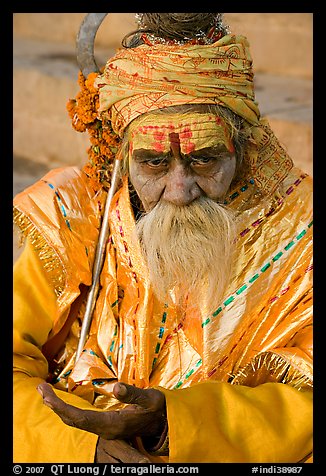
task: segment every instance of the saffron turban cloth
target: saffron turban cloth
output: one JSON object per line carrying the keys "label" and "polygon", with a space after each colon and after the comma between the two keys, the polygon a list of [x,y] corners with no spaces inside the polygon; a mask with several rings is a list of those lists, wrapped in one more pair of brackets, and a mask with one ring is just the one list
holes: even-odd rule
{"label": "saffron turban cloth", "polygon": [[97,76],[94,83],[99,92],[99,103],[98,116],[103,122],[110,121],[114,132],[121,137],[129,123],[142,114],[173,105],[194,104],[218,104],[227,107],[240,116],[251,125],[245,153],[245,157],[261,191],[267,194],[273,193],[294,164],[273,133],[267,121],[261,118],[257,102],[255,101],[252,62],[247,39],[239,35],[227,35],[212,44],[167,44],[163,43],[143,44],[135,48],[119,49],[114,57],[107,61],[103,73]]}

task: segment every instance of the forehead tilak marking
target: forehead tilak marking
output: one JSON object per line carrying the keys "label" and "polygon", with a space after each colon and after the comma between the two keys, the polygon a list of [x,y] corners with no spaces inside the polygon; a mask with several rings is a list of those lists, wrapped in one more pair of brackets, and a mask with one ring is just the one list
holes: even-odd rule
{"label": "forehead tilak marking", "polygon": [[179,133],[174,132],[170,132],[169,134],[169,138],[171,149],[174,154],[180,152],[180,138]]}
{"label": "forehead tilak marking", "polygon": [[[171,142],[170,136],[171,132],[178,134],[178,141],[182,148],[182,152],[188,154],[193,151],[196,147],[195,143],[190,142],[190,138],[201,137],[204,139],[206,130],[208,132],[207,137],[217,137],[216,132],[219,130],[218,136],[222,136],[222,142],[225,144],[230,152],[234,151],[232,142],[228,128],[224,121],[218,116],[210,114],[203,114],[195,113],[193,114],[182,114],[181,117],[172,116],[173,123],[166,121],[171,121],[171,118],[162,115],[158,115],[145,118],[139,125],[135,124],[131,131],[131,137],[141,144],[142,142],[151,148],[159,152],[166,150]],[[214,132],[214,124],[219,128]],[[152,124],[145,124],[150,120]],[[132,153],[132,147],[130,144],[130,152]],[[151,141],[150,147],[147,142]],[[222,129],[225,134],[222,135]],[[138,148],[138,144],[134,146]],[[157,123],[154,126],[153,122]]]}

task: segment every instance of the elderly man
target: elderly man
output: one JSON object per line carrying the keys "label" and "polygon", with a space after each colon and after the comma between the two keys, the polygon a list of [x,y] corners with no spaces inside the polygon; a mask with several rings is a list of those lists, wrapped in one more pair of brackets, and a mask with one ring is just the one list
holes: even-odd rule
{"label": "elderly man", "polygon": [[[81,93],[68,105],[75,129],[91,133],[90,161],[82,170],[72,167],[54,170],[15,198],[15,221],[27,237],[26,247],[15,267],[15,461],[46,462],[308,462],[312,452],[312,225],[311,178],[296,168],[261,115],[254,98],[252,65],[247,39],[229,34],[221,22],[221,14],[141,14],[141,27],[107,63],[103,73],[80,77]],[[80,354],[76,353],[105,202],[110,186],[113,156],[121,165],[119,182],[108,211],[109,229],[96,304],[90,329]],[[195,30],[201,20],[205,17],[206,24]]]}

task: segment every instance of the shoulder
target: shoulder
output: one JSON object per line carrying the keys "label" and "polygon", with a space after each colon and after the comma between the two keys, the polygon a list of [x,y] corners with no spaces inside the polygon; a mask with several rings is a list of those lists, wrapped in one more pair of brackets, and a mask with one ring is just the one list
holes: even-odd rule
{"label": "shoulder", "polygon": [[68,290],[73,295],[79,292],[80,283],[90,284],[92,267],[106,192],[93,190],[85,173],[77,167],[64,167],[52,170],[34,184],[15,196],[14,201],[14,222],[20,230],[24,237],[28,237],[39,255],[46,269],[56,276],[57,285],[56,290],[60,302]]}
{"label": "shoulder", "polygon": [[61,226],[64,222],[70,229],[72,223],[83,216],[87,217],[92,209],[95,215],[100,209],[106,193],[102,191],[96,192],[93,189],[85,173],[77,167],[64,167],[52,170],[39,180],[15,196],[13,203],[15,211],[24,215],[34,222],[54,226]]}
{"label": "shoulder", "polygon": [[55,196],[55,192],[59,187],[63,189],[68,186],[70,189],[72,184],[79,185],[74,191],[75,192],[79,191],[80,193],[83,189],[87,189],[87,179],[84,173],[77,167],[60,167],[62,168],[57,168],[50,171],[40,179],[14,197],[14,206],[19,207],[23,207],[26,202],[26,200],[35,198],[39,195],[42,199],[42,203],[45,203],[46,199]]}

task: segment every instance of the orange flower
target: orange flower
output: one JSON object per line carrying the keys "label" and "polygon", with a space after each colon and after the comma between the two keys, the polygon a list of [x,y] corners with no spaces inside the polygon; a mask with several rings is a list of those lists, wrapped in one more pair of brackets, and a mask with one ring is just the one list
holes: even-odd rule
{"label": "orange flower", "polygon": [[121,140],[113,131],[109,122],[106,122],[104,129],[101,121],[97,117],[97,113],[99,105],[99,98],[98,91],[94,86],[94,81],[98,74],[94,72],[89,74],[86,80],[81,72],[79,72],[78,81],[80,89],[75,99],[69,99],[66,108],[71,119],[73,128],[79,132],[83,132],[88,131],[91,144],[87,151],[89,160],[82,169],[89,178],[91,185],[96,193],[102,186],[109,189],[114,158],[119,146]]}
{"label": "orange flower", "polygon": [[99,73],[91,72],[88,76],[86,80],[85,81],[85,85],[90,92],[97,94],[97,87],[96,89],[93,85],[95,80]]}

